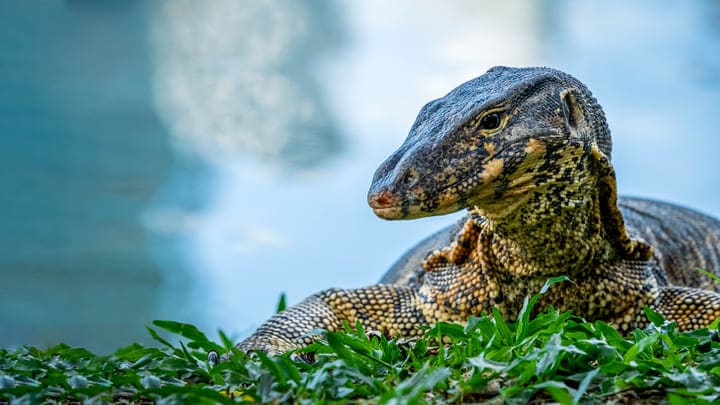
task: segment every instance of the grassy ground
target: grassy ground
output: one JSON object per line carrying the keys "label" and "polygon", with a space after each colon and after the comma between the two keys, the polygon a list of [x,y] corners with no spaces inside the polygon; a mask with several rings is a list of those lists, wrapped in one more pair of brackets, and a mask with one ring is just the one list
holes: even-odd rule
{"label": "grassy ground", "polygon": [[221,332],[219,342],[211,341],[193,325],[157,320],[153,325],[175,336],[165,340],[154,328],[147,328],[159,344],[158,348],[133,344],[105,357],[96,356],[86,350],[61,345],[45,350],[29,347],[13,350],[0,349],[0,402],[92,401],[139,402],[168,400],[190,403],[271,402],[373,402],[385,403],[466,402],[522,403],[551,401],[564,404],[610,402],[655,402],[666,399],[672,404],[709,403],[720,399],[720,347],[714,331],[706,329],[681,334],[658,315],[648,312],[654,326],[646,330],[636,330],[630,337],[622,337],[611,327],[601,322],[589,323],[568,313],[560,313],[552,309],[533,317],[529,317],[535,298],[528,300],[516,323],[505,323],[499,313],[470,320],[466,326],[442,323],[429,329],[422,339],[406,342],[367,335],[359,325],[342,333],[319,333],[320,339],[298,357],[315,361],[311,364],[286,355],[272,358],[259,353],[255,359],[236,352],[230,360],[213,366],[207,362],[207,351],[227,352],[233,345]]}

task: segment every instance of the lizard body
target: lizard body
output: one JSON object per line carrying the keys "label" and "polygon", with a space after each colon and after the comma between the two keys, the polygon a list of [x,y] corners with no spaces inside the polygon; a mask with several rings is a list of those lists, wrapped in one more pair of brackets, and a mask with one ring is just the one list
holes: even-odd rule
{"label": "lizard body", "polygon": [[423,107],[404,143],[377,169],[367,199],[376,214],[384,219],[405,219],[444,214],[468,208],[468,215],[455,226],[447,228],[415,246],[386,274],[379,285],[356,289],[331,289],[320,292],[270,319],[237,347],[243,351],[258,350],[276,353],[304,346],[313,340],[305,334],[316,328],[339,330],[343,321],[353,324],[357,321],[390,337],[422,335],[422,326],[441,321],[461,322],[497,307],[507,320],[514,320],[525,297],[537,293],[549,277],[564,275],[573,281],[553,285],[538,301],[539,309],[551,305],[560,310],[571,310],[588,320],[604,320],[624,332],[649,324],[642,309],[645,304],[686,330],[706,326],[720,315],[720,296],[717,285],[697,271],[698,266],[716,274],[720,272],[720,221],[687,209],[660,202],[629,198],[617,200],[615,173],[610,161],[611,149],[610,133],[602,110],[587,88],[576,78],[554,69],[496,67]]}

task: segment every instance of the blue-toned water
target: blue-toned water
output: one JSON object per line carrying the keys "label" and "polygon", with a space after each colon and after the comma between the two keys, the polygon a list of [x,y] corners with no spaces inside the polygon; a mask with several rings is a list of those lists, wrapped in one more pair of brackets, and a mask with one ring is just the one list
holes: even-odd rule
{"label": "blue-toned water", "polygon": [[588,84],[605,109],[614,137],[614,159],[621,193],[671,200],[719,216],[720,140],[720,3],[713,1],[674,2],[568,1],[523,2],[239,1],[74,1],[37,3],[18,0],[5,2],[0,10],[0,334],[0,345],[70,343],[105,352],[133,341],[148,341],[144,326],[158,317],[195,323],[212,334],[219,327],[240,338],[272,313],[280,291],[286,292],[291,304],[323,288],[363,286],[375,282],[406,248],[454,219],[447,217],[388,223],[373,216],[364,199],[375,167],[401,143],[421,105],[495,65],[548,65],[570,72]]}

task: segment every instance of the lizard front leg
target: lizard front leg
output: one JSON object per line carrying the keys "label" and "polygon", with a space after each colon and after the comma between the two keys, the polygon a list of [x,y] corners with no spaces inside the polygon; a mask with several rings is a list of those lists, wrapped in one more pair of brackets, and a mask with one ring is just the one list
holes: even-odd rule
{"label": "lizard front leg", "polygon": [[314,338],[306,334],[315,329],[324,329],[330,331],[340,330],[344,321],[353,326],[358,319],[366,329],[378,331],[390,337],[419,335],[423,331],[416,327],[427,324],[416,291],[409,288],[389,285],[377,285],[365,288],[347,290],[341,289],[329,289],[313,295],[301,302],[274,316],[258,328],[256,332],[237,345],[238,349],[247,352],[258,350],[271,354],[278,354],[311,344]]}

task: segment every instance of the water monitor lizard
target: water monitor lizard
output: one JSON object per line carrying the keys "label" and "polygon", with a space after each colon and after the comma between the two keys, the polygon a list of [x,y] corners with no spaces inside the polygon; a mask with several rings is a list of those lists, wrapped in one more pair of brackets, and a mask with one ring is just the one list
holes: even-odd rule
{"label": "water monitor lizard", "polygon": [[337,331],[345,320],[352,325],[359,319],[365,327],[392,336],[411,336],[424,333],[418,326],[444,321],[461,322],[497,307],[508,321],[514,319],[525,297],[536,293],[551,276],[564,275],[573,281],[556,284],[538,301],[540,309],[550,304],[561,310],[571,310],[589,320],[605,320],[623,332],[648,325],[642,307],[648,305],[684,330],[706,326],[720,315],[720,289],[710,278],[697,271],[699,267],[720,274],[720,221],[688,209],[661,202],[631,198],[617,198],[615,174],[611,162],[611,135],[602,109],[585,86],[574,77],[554,69],[495,67],[422,108],[404,143],[376,171],[367,199],[376,214],[384,219],[408,219],[449,213],[468,208],[466,218],[424,241],[409,252],[384,276],[381,284],[355,289],[327,289],[272,317],[237,347],[243,351],[258,350],[276,353],[303,346],[312,340],[304,334],[317,327]]}

